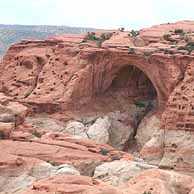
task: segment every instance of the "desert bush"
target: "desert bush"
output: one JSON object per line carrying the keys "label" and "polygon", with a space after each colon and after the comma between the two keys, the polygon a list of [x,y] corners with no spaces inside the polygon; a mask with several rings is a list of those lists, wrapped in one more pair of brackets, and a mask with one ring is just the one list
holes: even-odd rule
{"label": "desert bush", "polygon": [[150,52],[146,51],[145,53],[144,51],[144,56],[150,56],[154,53],[152,52]]}
{"label": "desert bush", "polygon": [[151,192],[149,191],[144,191],[143,194],[151,194]]}
{"label": "desert bush", "polygon": [[169,50],[165,49],[164,52],[164,54],[171,54],[171,55],[175,53],[171,50]]}
{"label": "desert bush", "polygon": [[102,43],[106,40],[108,40],[112,37],[112,33],[108,33],[108,34],[103,33],[100,35],[100,39],[99,37],[97,41],[97,46],[101,48],[102,47]]}
{"label": "desert bush", "polygon": [[190,42],[188,43],[184,46],[179,47],[178,50],[187,50],[189,54],[194,50],[194,42]]}
{"label": "desert bush", "polygon": [[135,37],[139,35],[139,31],[133,30],[131,30],[129,34],[128,35],[128,36],[132,36]]}
{"label": "desert bush", "polygon": [[36,130],[35,129],[32,133],[32,135],[33,135],[38,138],[41,138],[42,134],[41,136],[41,133]]}
{"label": "desert bush", "polygon": [[124,32],[125,29],[126,28],[122,27],[118,29],[122,32]]}
{"label": "desert bush", "polygon": [[109,150],[102,148],[100,151],[101,154],[103,155],[107,155],[109,152]]}
{"label": "desert bush", "polygon": [[128,53],[130,54],[134,54],[135,53],[135,49],[130,47],[128,49]]}
{"label": "desert bush", "polygon": [[86,36],[83,41],[83,42],[87,42],[88,40],[95,41],[96,41],[100,38],[96,37],[95,32],[88,32]]}
{"label": "desert bush", "polygon": [[28,98],[26,97],[30,96],[30,92],[28,92],[24,94],[24,98]]}
{"label": "desert bush", "polygon": [[174,33],[177,34],[184,34],[184,33],[183,29],[175,29]]}

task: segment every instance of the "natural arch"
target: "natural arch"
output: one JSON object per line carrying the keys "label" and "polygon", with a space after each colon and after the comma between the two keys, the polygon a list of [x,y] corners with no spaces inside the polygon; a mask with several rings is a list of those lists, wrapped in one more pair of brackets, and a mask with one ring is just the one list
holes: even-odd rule
{"label": "natural arch", "polygon": [[99,83],[97,92],[93,94],[93,103],[95,100],[95,105],[102,108],[102,110],[108,109],[106,111],[122,110],[126,111],[130,106],[130,104],[135,104],[138,106],[143,107],[141,106],[147,107],[153,109],[158,107],[158,98],[157,91],[155,87],[149,77],[144,72],[134,65],[123,65],[116,71],[105,74],[101,81],[97,82]]}
{"label": "natural arch", "polygon": [[145,73],[135,66],[131,65],[129,65],[121,68],[115,75],[110,85],[107,89],[105,93],[108,93],[112,95],[115,93],[123,92],[126,96],[128,98],[130,98],[135,101],[141,101],[139,100],[146,101],[150,101],[157,100],[157,94],[156,90],[151,81]]}

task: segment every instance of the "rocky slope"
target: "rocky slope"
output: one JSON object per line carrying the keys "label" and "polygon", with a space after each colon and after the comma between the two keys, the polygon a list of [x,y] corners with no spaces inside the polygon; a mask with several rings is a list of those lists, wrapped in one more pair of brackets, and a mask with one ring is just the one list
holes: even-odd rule
{"label": "rocky slope", "polygon": [[64,193],[140,194],[192,194],[194,189],[194,173],[193,158],[194,146],[193,141],[194,137],[193,108],[194,38],[194,21],[184,21],[171,24],[162,24],[138,31],[108,30],[78,35],[67,35],[55,36],[45,40],[25,40],[11,46],[0,64],[0,183],[0,193],[50,193]]}

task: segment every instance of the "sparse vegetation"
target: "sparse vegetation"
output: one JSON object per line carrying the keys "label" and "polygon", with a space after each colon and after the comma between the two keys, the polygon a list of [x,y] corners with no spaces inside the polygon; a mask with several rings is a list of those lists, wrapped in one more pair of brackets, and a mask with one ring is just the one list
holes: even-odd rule
{"label": "sparse vegetation", "polygon": [[165,49],[164,52],[164,54],[170,54],[171,55],[175,53],[171,50],[169,50]]}
{"label": "sparse vegetation", "polygon": [[149,191],[144,191],[143,194],[153,194]]}
{"label": "sparse vegetation", "polygon": [[135,101],[135,105],[140,108],[145,108],[147,105],[148,104],[144,101]]}
{"label": "sparse vegetation", "polygon": [[122,32],[124,32],[125,29],[126,28],[122,27],[118,29]]}
{"label": "sparse vegetation", "polygon": [[102,148],[100,151],[101,154],[103,155],[107,155],[109,152],[109,150]]}
{"label": "sparse vegetation", "polygon": [[91,41],[95,41],[100,40],[98,39],[100,38],[96,37],[95,32],[88,32],[86,36],[83,41],[86,42],[89,40]]}
{"label": "sparse vegetation", "polygon": [[183,29],[175,29],[174,33],[176,34],[180,34],[183,35],[184,33]]}
{"label": "sparse vegetation", "polygon": [[130,54],[134,54],[135,53],[135,49],[130,47],[128,49],[128,53]]}
{"label": "sparse vegetation", "polygon": [[145,53],[144,51],[144,56],[150,56],[154,53],[152,52],[150,52],[146,51]]}
{"label": "sparse vegetation", "polygon": [[194,42],[190,42],[188,43],[184,46],[179,47],[178,50],[187,50],[189,54],[194,50]]}
{"label": "sparse vegetation", "polygon": [[35,129],[32,133],[32,135],[33,135],[38,138],[41,138],[42,134],[41,136],[41,133],[36,130]]}
{"label": "sparse vegetation", "polygon": [[30,96],[30,92],[26,92],[28,93],[24,94],[24,98],[28,98],[26,97]]}
{"label": "sparse vegetation", "polygon": [[129,34],[128,35],[128,36],[132,36],[135,37],[139,35],[139,31],[131,30]]}
{"label": "sparse vegetation", "polygon": [[106,40],[110,39],[112,37],[112,33],[106,33],[108,34],[103,33],[99,36],[101,37],[97,37],[95,33],[96,32],[88,32],[87,36],[84,38],[83,42],[92,41],[96,42],[98,47],[102,47],[102,43]]}

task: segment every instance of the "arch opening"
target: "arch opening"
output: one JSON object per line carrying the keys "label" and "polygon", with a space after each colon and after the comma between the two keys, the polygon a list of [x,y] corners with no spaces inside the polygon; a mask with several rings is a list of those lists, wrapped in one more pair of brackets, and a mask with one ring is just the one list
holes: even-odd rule
{"label": "arch opening", "polygon": [[[136,137],[137,132],[141,122],[142,122],[144,117],[149,116],[156,113],[159,105],[157,91],[152,82],[146,73],[145,73],[137,67],[133,65],[128,65],[123,67],[114,75],[111,83],[106,90],[104,95],[108,97],[110,104],[116,99],[117,104],[121,103],[121,106],[126,108],[128,113],[128,122],[132,124],[133,130],[134,128],[133,138],[129,137],[129,140],[125,142],[124,151],[129,151],[133,153],[137,152],[138,148]],[[111,98],[114,99],[111,103]]]}
{"label": "arch opening", "polygon": [[128,65],[123,67],[114,75],[111,83],[104,93],[105,97],[117,97],[121,99],[126,99],[129,103],[133,103],[137,105],[138,106],[149,106],[149,110],[152,109],[156,109],[158,105],[157,94],[157,92],[153,84],[147,75],[141,70],[137,67],[133,65]]}

